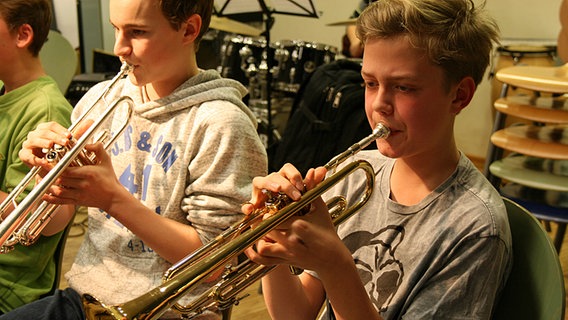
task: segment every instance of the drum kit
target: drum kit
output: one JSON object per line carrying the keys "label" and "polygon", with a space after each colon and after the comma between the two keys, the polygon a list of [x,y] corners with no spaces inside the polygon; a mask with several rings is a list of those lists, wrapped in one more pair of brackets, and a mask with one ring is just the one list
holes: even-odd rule
{"label": "drum kit", "polygon": [[[204,35],[197,53],[197,60],[200,67],[204,69],[216,69],[223,77],[237,80],[248,88],[249,94],[245,101],[257,116],[259,122],[258,131],[267,149],[269,140],[273,145],[278,142],[289,115],[294,97],[297,93],[302,83],[308,79],[318,66],[334,61],[338,52],[337,48],[333,46],[315,42],[298,40],[284,40],[268,43],[262,35],[262,30],[241,22],[222,17],[212,16],[209,31]],[[272,130],[267,123],[267,99],[271,99],[271,108]]]}

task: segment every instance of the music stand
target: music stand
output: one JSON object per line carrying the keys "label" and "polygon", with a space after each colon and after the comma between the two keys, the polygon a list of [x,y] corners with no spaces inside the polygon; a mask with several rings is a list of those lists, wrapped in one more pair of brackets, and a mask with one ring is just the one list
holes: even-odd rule
{"label": "music stand", "polygon": [[[270,41],[270,32],[273,22],[272,14],[281,14],[306,17],[315,18],[319,18],[312,0],[214,0],[213,13],[219,17],[240,14],[248,14],[259,13],[264,17],[265,27],[264,35],[266,42],[266,50],[269,51]],[[267,113],[268,137],[267,147],[272,146],[272,136],[270,133],[272,129],[271,99],[272,69],[272,63],[271,59],[267,59],[267,65],[268,71],[266,75],[266,95],[267,99],[266,104]]]}

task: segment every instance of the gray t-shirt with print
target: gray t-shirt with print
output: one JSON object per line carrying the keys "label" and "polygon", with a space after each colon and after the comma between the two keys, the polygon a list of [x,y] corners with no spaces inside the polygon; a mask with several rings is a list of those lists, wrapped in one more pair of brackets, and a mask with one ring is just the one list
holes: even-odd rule
{"label": "gray t-shirt with print", "polygon": [[[505,207],[498,193],[472,163],[462,153],[457,169],[448,179],[418,204],[410,206],[401,205],[390,199],[390,176],[395,160],[383,157],[376,150],[360,152],[356,157],[368,160],[376,171],[375,188],[369,203],[338,227],[338,233],[351,252],[366,290],[380,314],[386,319],[490,319],[494,303],[504,285],[512,263],[511,238]],[[327,195],[351,195],[350,203],[358,200],[365,183],[362,175],[352,174],[347,180],[329,191]],[[333,319],[328,307],[321,319]]]}

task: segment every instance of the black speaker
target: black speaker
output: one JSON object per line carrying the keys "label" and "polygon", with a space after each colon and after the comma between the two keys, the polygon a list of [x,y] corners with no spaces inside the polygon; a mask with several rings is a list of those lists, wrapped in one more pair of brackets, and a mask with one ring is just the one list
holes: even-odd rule
{"label": "black speaker", "polygon": [[72,80],[69,86],[65,95],[66,98],[73,107],[77,104],[78,101],[82,98],[85,93],[95,85],[100,82],[105,80],[110,79],[114,76],[113,74],[103,73],[88,73],[86,74],[80,74],[75,76]]}
{"label": "black speaker", "polygon": [[115,75],[120,71],[122,64],[120,58],[112,53],[97,49],[93,49],[93,60],[92,73],[102,73]]}

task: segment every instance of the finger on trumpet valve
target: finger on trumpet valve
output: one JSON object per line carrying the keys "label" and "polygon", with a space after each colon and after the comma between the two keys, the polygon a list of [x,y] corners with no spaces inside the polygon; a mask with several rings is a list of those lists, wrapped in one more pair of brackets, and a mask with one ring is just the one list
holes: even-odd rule
{"label": "finger on trumpet valve", "polygon": [[[267,199],[265,202],[265,213],[272,213],[281,209],[294,202],[292,199],[282,192],[277,192],[277,193],[264,189],[261,191],[266,195]],[[300,210],[295,215],[302,216],[310,212],[313,204],[309,203]],[[302,192],[303,195],[306,191],[306,187],[305,183]]]}
{"label": "finger on trumpet valve", "polygon": [[52,163],[57,161],[59,159],[58,154],[58,153],[54,151],[50,151],[46,153],[45,158],[48,162]]}
{"label": "finger on trumpet valve", "polygon": [[266,189],[262,189],[261,191],[266,197],[265,206],[273,205],[278,202],[279,198],[279,193],[277,193],[270,191]]}
{"label": "finger on trumpet valve", "polygon": [[50,162],[58,162],[67,151],[68,150],[65,146],[58,144],[54,144],[53,148],[48,149],[46,148],[42,148],[42,153],[46,154],[45,155],[44,158]]}
{"label": "finger on trumpet valve", "polygon": [[65,154],[66,150],[65,148],[58,145],[56,145],[45,155],[45,159],[52,163],[59,161],[63,156]]}
{"label": "finger on trumpet valve", "polygon": [[286,206],[290,204],[294,201],[284,193],[282,192],[274,192],[264,189],[263,188],[262,192],[267,198],[268,199],[264,202],[266,207],[270,207],[275,209],[279,209]]}
{"label": "finger on trumpet valve", "polygon": [[66,147],[62,145],[58,144],[54,144],[53,149],[54,150],[57,152],[62,152],[67,149],[66,148]]}

